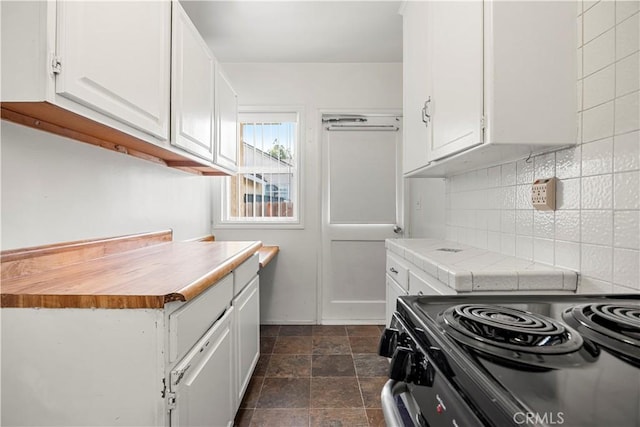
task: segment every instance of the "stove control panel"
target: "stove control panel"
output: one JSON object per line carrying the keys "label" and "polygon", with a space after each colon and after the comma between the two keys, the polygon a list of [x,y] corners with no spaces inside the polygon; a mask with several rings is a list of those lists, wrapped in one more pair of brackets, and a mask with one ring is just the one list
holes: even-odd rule
{"label": "stove control panel", "polygon": [[417,349],[415,344],[408,334],[401,332],[398,329],[388,328],[383,332],[380,342],[378,354],[382,356],[391,358],[389,377],[395,380],[418,385],[431,386],[435,375],[435,370],[431,363],[419,349]]}

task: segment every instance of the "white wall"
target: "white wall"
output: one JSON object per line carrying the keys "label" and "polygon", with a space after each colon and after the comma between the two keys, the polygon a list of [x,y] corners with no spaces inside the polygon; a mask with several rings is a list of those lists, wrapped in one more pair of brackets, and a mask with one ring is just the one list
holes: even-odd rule
{"label": "white wall", "polygon": [[293,230],[271,229],[214,229],[217,240],[261,240],[267,244],[278,244],[281,250],[273,266],[269,266],[262,272],[261,293],[261,316],[264,323],[312,323],[316,322],[317,294],[320,246],[320,147],[318,137],[320,121],[319,111],[323,109],[400,109],[402,105],[402,65],[396,63],[386,64],[224,64],[225,70],[239,96],[239,105],[289,105],[303,106],[305,110],[304,124],[305,136],[303,143],[304,156],[303,165],[304,229]]}
{"label": "white wall", "polygon": [[125,155],[11,123],[1,121],[1,248],[8,249],[81,239],[112,236],[172,228],[176,241],[210,234],[211,212],[211,182],[216,178],[196,176]]}
{"label": "white wall", "polygon": [[[447,208],[447,238],[496,251],[575,270],[581,273],[579,292],[636,292],[640,291],[640,53],[640,1],[578,2],[578,115],[581,131],[574,148],[534,157],[529,162],[522,160],[451,177],[446,182]],[[535,178],[558,177],[557,212],[534,211],[529,202],[530,185]]]}

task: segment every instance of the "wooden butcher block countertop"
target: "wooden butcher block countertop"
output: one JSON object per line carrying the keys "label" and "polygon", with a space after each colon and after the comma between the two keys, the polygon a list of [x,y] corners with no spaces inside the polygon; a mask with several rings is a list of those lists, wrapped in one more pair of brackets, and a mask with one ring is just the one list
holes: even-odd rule
{"label": "wooden butcher block countertop", "polygon": [[[208,242],[183,242],[163,241],[134,249],[47,269],[28,274],[9,277],[3,272],[1,291],[1,307],[84,308],[162,308],[169,301],[186,301],[192,299],[232,271],[261,248],[262,242],[240,242],[230,241]],[[11,254],[3,254],[3,270],[10,266]]]}

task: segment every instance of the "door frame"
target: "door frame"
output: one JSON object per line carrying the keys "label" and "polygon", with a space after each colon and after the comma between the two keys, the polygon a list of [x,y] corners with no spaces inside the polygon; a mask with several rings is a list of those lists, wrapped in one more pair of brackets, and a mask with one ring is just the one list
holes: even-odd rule
{"label": "door frame", "polygon": [[[318,126],[316,133],[318,143],[317,154],[319,158],[317,176],[317,181],[320,185],[320,190],[318,194],[318,204],[320,208],[319,222],[318,226],[320,241],[319,249],[317,254],[316,301],[316,323],[321,324],[341,324],[348,323],[355,324],[363,322],[341,322],[324,321],[323,316],[324,276],[325,264],[324,253],[326,248],[325,235],[329,217],[328,188],[328,172],[325,168],[327,164],[327,153],[324,137],[324,126],[322,122],[323,114],[356,114],[368,116],[386,116],[403,118],[402,108],[319,108],[317,113],[315,122]],[[396,145],[396,223],[401,227],[406,235],[405,225],[409,223],[406,215],[408,211],[405,207],[405,188],[402,170],[402,162],[403,132],[399,131],[400,142]]]}

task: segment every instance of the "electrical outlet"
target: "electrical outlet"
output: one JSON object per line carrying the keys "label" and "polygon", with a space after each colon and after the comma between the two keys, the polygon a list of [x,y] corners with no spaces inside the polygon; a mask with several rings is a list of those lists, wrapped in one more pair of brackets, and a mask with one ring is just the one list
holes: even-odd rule
{"label": "electrical outlet", "polygon": [[555,178],[549,178],[547,179],[539,179],[535,180],[532,186],[531,197],[531,201],[534,208],[538,210],[555,210],[555,201],[556,197],[555,184]]}

